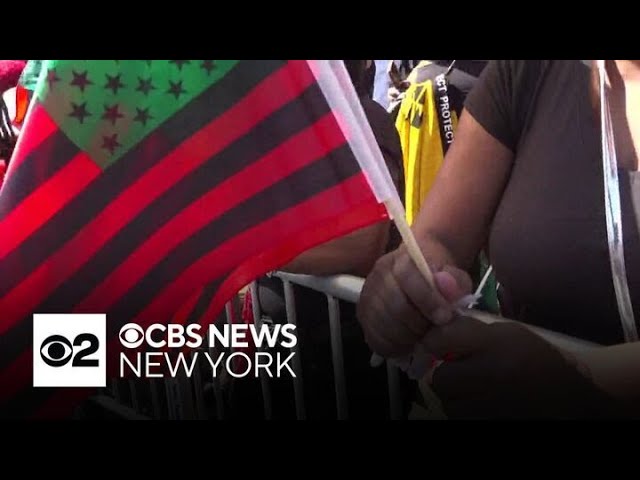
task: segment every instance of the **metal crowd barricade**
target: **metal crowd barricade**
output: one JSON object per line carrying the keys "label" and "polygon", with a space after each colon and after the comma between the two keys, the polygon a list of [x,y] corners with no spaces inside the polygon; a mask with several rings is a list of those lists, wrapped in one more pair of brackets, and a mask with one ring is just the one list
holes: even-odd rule
{"label": "metal crowd barricade", "polygon": [[[338,419],[348,419],[348,403],[345,374],[344,370],[340,315],[338,300],[342,300],[351,303],[357,303],[365,279],[353,276],[345,275],[322,277],[308,275],[292,274],[284,272],[274,272],[272,275],[281,279],[284,283],[288,322],[291,322],[291,312],[294,311],[295,301],[291,284],[296,284],[325,294],[328,302],[330,336],[333,364],[334,382]],[[402,418],[402,403],[400,398],[399,375],[396,368],[387,362],[388,391],[390,406],[390,418],[396,420]]]}
{"label": "metal crowd barricade", "polygon": [[[112,380],[104,395],[98,396],[96,402],[116,416],[134,419],[209,419],[204,391],[208,385],[213,391],[215,419],[224,419],[226,415],[223,387],[219,378],[206,379],[197,368],[195,374],[190,378],[179,376],[175,378],[138,380]],[[335,399],[338,419],[347,419],[350,415],[344,366],[339,301],[357,303],[364,282],[362,278],[346,275],[323,277],[278,272],[270,274],[283,282],[285,298],[287,322],[296,325],[297,320],[293,284],[324,293],[328,301],[330,340],[334,378]],[[575,352],[596,347],[593,343],[536,327],[524,325],[557,347]],[[386,362],[390,419],[402,419],[403,413],[400,391],[400,378],[398,369]],[[296,418],[303,421],[306,417],[301,359],[298,344],[290,350],[295,352],[292,365],[295,376],[293,381]],[[271,419],[273,414],[272,398],[269,378],[262,369],[260,379],[264,419]],[[259,306],[256,283],[250,286],[254,321],[259,328],[263,318]],[[225,308],[226,321],[231,322],[232,317],[239,318],[240,301],[237,295]],[[486,323],[507,321],[498,317],[471,309],[469,315]],[[149,398],[141,399],[140,393],[143,382],[149,391]]]}

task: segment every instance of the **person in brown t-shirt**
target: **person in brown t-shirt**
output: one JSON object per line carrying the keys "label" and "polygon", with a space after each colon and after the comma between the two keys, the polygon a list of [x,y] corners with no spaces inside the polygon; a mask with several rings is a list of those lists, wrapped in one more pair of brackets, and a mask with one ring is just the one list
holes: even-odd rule
{"label": "person in brown t-shirt", "polygon": [[[640,343],[618,345],[623,338],[611,273],[605,219],[597,78],[590,61],[518,60],[490,62],[468,98],[453,145],[413,228],[424,255],[435,272],[437,291],[429,289],[403,247],[380,259],[366,281],[358,308],[358,315],[372,350],[389,357],[407,354],[419,340],[434,354],[454,353],[453,360],[441,364],[431,375],[432,385],[450,416],[549,416],[640,415]],[[640,193],[638,154],[640,150],[640,111],[632,106],[640,105],[640,61],[608,61],[609,92],[620,175],[623,224],[628,283],[636,320],[640,319],[640,239],[637,217]],[[562,352],[515,323],[488,326],[467,318],[454,318],[451,303],[472,289],[466,272],[476,254],[486,244],[497,276],[507,294],[511,318],[610,346],[576,357]]]}

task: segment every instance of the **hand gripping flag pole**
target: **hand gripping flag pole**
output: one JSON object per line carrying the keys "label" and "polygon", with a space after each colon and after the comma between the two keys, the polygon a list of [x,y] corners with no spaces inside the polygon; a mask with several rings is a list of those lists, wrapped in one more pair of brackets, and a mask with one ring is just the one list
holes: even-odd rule
{"label": "hand gripping flag pole", "polygon": [[[410,256],[427,283],[432,288],[436,288],[432,271],[427,263],[407,222],[405,211],[388,171],[382,155],[342,60],[311,61],[311,68],[332,110],[339,116],[338,121],[378,201],[385,205],[390,217],[396,225]],[[411,358],[391,360],[394,364],[406,371],[411,365]],[[412,357],[421,364],[427,364],[423,361],[426,354],[418,349]],[[382,357],[374,353],[371,360],[372,366],[380,365],[383,361]],[[475,295],[470,303],[469,296],[462,299],[465,307],[475,304]]]}

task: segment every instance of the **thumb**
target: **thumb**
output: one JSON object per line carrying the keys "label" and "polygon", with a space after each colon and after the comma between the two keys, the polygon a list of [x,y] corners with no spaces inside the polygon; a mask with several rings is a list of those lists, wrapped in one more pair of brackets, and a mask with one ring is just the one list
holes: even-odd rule
{"label": "thumb", "polygon": [[445,266],[443,270],[434,274],[434,279],[438,289],[445,299],[452,304],[464,296],[472,293],[472,281],[468,274],[462,270],[452,266]]}

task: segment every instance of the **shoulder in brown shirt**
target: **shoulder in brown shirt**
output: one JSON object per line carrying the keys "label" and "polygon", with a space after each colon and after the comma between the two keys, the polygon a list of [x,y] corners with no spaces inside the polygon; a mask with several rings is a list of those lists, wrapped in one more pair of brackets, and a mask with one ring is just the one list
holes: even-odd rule
{"label": "shoulder in brown shirt", "polygon": [[[513,60],[491,62],[468,97],[465,106],[470,114],[494,137],[515,153],[511,175],[492,223],[489,240],[489,252],[497,277],[517,307],[511,314],[521,320],[605,344],[617,343],[623,340],[611,276],[606,233],[599,122],[592,110],[589,95],[590,69],[578,60]],[[640,185],[638,172],[620,171],[625,251],[628,279],[636,321],[640,320],[640,239],[633,198],[638,198]]]}

